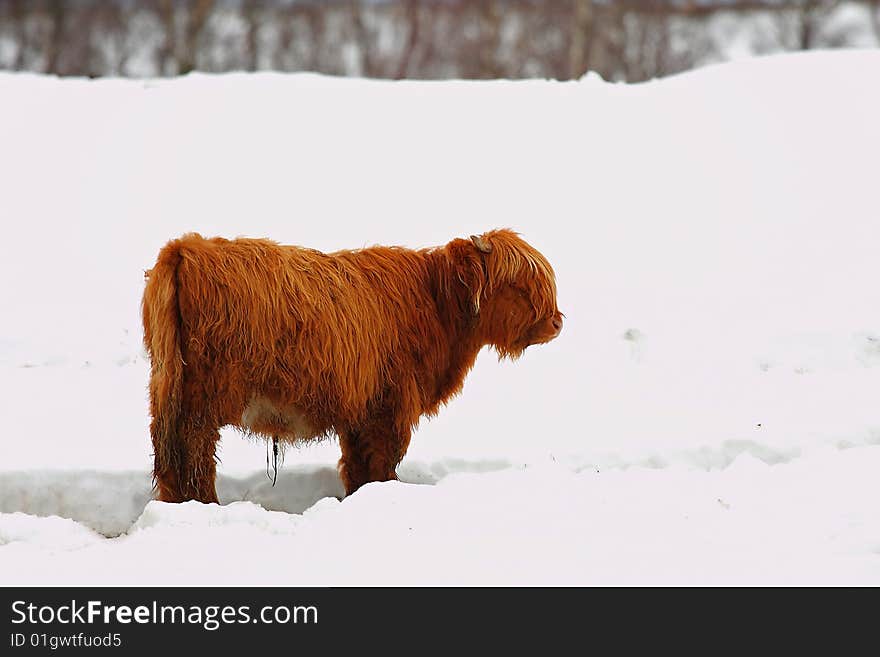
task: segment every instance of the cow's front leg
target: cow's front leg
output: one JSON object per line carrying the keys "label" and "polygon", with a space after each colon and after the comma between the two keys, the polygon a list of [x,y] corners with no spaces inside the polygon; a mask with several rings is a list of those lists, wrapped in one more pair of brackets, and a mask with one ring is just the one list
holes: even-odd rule
{"label": "cow's front leg", "polygon": [[347,494],[349,495],[368,482],[397,480],[396,467],[404,456],[409,443],[411,433],[408,429],[399,431],[384,423],[367,423],[361,427],[340,432],[340,444],[342,451],[342,456],[339,462],[339,472]]}

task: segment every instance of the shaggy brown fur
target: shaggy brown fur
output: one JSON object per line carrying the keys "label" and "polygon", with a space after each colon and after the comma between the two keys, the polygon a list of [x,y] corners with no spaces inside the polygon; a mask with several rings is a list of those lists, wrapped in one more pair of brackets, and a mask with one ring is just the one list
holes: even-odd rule
{"label": "shaggy brown fur", "polygon": [[341,445],[340,474],[348,494],[367,482],[393,479],[421,415],[435,415],[441,405],[457,394],[481,347],[491,345],[501,357],[517,357],[527,346],[550,341],[561,331],[562,317],[557,307],[554,273],[543,255],[509,230],[497,230],[435,248],[414,250],[397,247],[375,247],[328,254],[260,239],[206,239],[191,233],[165,245],[148,277],[143,299],[144,340],[151,360],[150,394],[155,478],[160,500],[216,502],[214,456],[220,428],[229,424],[255,434],[291,443],[336,433]]}

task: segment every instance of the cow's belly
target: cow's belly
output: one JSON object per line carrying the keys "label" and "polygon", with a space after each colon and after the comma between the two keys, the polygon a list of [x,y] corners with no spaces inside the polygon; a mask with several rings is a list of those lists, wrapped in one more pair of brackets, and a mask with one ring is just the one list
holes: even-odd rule
{"label": "cow's belly", "polygon": [[320,435],[321,431],[312,424],[301,409],[294,405],[277,405],[266,397],[254,396],[242,413],[241,420],[241,426],[251,432],[292,442],[313,439]]}

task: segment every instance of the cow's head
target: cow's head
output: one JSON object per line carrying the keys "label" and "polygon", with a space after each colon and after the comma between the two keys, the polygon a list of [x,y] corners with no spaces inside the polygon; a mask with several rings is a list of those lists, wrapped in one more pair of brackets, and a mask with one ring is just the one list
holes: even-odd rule
{"label": "cow's head", "polygon": [[529,346],[548,342],[558,336],[562,329],[563,317],[557,306],[555,276],[552,268],[543,255],[510,230],[503,229],[472,236],[469,241],[456,240],[461,257],[458,278],[466,287],[475,321],[474,328],[480,338],[495,349],[501,357],[517,358]]}

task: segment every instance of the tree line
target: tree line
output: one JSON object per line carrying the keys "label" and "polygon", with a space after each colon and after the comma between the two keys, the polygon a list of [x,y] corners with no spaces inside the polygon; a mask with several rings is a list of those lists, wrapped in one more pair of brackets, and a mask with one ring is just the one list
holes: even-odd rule
{"label": "tree line", "polygon": [[304,71],[383,78],[576,78],[591,70],[610,80],[640,81],[725,59],[733,39],[754,53],[880,44],[880,0],[151,0],[0,0],[0,69],[70,76],[173,76],[193,71],[218,72],[238,70]]}

